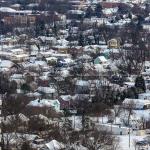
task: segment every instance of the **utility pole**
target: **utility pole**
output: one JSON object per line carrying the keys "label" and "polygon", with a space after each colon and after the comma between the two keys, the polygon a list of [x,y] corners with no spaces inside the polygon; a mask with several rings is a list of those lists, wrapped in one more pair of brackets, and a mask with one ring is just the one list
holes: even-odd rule
{"label": "utility pole", "polygon": [[129,149],[130,147],[130,140],[131,142],[130,133],[130,119],[129,122]]}

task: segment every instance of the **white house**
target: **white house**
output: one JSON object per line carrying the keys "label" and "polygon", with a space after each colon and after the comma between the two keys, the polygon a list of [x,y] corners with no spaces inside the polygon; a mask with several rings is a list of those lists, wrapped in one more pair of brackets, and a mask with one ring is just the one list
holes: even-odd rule
{"label": "white house", "polygon": [[28,59],[29,57],[29,55],[22,49],[12,49],[11,51],[12,53],[11,60],[19,61],[23,61]]}
{"label": "white house", "polygon": [[3,71],[10,71],[11,67],[13,67],[14,63],[12,61],[8,60],[0,60],[0,70]]}
{"label": "white house", "polygon": [[32,101],[26,106],[40,107],[48,107],[55,108],[53,109],[57,112],[60,112],[60,103],[56,98],[55,100],[43,99],[39,100],[41,99],[37,99]]}
{"label": "white house", "polygon": [[150,100],[150,92],[146,92],[148,93],[142,93],[138,95],[138,98],[141,99],[146,100]]}
{"label": "white house", "polygon": [[137,109],[143,110],[144,109],[150,109],[150,100],[136,99],[130,99],[126,98],[123,102],[123,106],[126,108],[131,107],[136,110]]}

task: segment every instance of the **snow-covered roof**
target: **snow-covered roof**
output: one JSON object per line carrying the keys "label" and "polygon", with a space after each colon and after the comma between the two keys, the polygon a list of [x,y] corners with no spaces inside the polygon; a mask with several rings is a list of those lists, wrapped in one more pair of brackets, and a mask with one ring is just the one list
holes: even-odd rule
{"label": "snow-covered roof", "polygon": [[145,61],[145,64],[144,65],[149,67],[150,65],[150,61]]}
{"label": "snow-covered roof", "polygon": [[11,13],[13,13],[18,12],[16,10],[9,7],[0,7],[0,12]]}
{"label": "snow-covered roof", "polygon": [[10,68],[15,64],[9,60],[0,60],[0,68]]}
{"label": "snow-covered roof", "polygon": [[145,99],[143,100],[147,99],[150,99],[150,92],[146,93],[144,93],[138,94],[139,99]]}
{"label": "snow-covered roof", "polygon": [[56,42],[56,38],[54,37],[41,36],[37,37],[44,42],[47,41],[52,41]]}
{"label": "snow-covered roof", "polygon": [[56,89],[55,88],[47,87],[38,87],[38,89],[37,90],[41,92],[43,92],[47,94],[55,93],[56,91]]}
{"label": "snow-covered roof", "polygon": [[22,65],[25,67],[44,67],[42,68],[47,67],[47,65],[46,61],[42,61],[36,60],[35,61],[31,63],[29,62],[24,62]]}
{"label": "snow-covered roof", "polygon": [[24,52],[24,50],[20,48],[16,48],[18,49],[11,49],[10,51],[14,53],[23,52]]}
{"label": "snow-covered roof", "polygon": [[68,101],[72,98],[71,95],[62,95],[59,97],[65,101]]}
{"label": "snow-covered roof", "polygon": [[69,10],[68,13],[73,14],[84,14],[86,12],[79,10]]}
{"label": "snow-covered roof", "polygon": [[64,69],[60,71],[62,77],[68,77],[70,74],[68,70]]}
{"label": "snow-covered roof", "polygon": [[126,85],[130,87],[134,87],[135,86],[135,82],[124,82],[124,85]]}
{"label": "snow-covered roof", "polygon": [[21,13],[26,14],[31,14],[32,12],[32,10],[16,10],[9,7],[0,7],[0,12],[7,13],[19,13],[17,14]]}
{"label": "snow-covered roof", "polygon": [[87,81],[81,80],[77,80],[76,85],[81,86],[89,86],[89,82]]}
{"label": "snow-covered roof", "polygon": [[40,97],[42,95],[40,93],[36,92],[32,93],[32,92],[25,94],[30,97]]}
{"label": "snow-covered roof", "polygon": [[64,58],[64,60],[67,64],[75,62],[70,58]]}
{"label": "snow-covered roof", "polygon": [[37,3],[31,3],[26,6],[31,7],[36,7],[40,5]]}
{"label": "snow-covered roof", "polygon": [[104,56],[100,56],[98,57],[100,61],[104,63],[105,62],[107,62],[107,60]]}
{"label": "snow-covered roof", "polygon": [[14,74],[9,78],[14,79],[23,79],[24,78],[22,74]]}
{"label": "snow-covered roof", "polygon": [[57,40],[57,43],[62,46],[67,46],[69,43],[70,42],[64,39],[59,39],[61,40]]}
{"label": "snow-covered roof", "polygon": [[57,61],[57,58],[55,57],[49,57],[45,59],[48,61]]}
{"label": "snow-covered roof", "polygon": [[103,66],[102,64],[95,64],[94,67],[97,72],[101,73],[106,71]]}
{"label": "snow-covered roof", "polygon": [[56,105],[57,102],[58,106],[60,104],[58,100],[56,98],[56,100],[42,99],[41,100],[37,99],[35,100],[34,100],[30,102],[29,102],[28,106],[41,107],[46,107],[44,106],[51,107],[52,107]]}
{"label": "snow-covered roof", "polygon": [[35,61],[35,65],[46,66],[47,66],[46,62],[44,61]]}
{"label": "snow-covered roof", "polygon": [[143,118],[144,116],[144,119],[149,120],[150,113],[149,109],[145,110],[134,110],[134,114],[139,118]]}
{"label": "snow-covered roof", "polygon": [[108,15],[111,14],[116,13],[118,11],[118,7],[114,8],[106,8],[102,10],[104,14]]}
{"label": "snow-covered roof", "polygon": [[60,150],[65,148],[64,144],[61,143],[55,140],[50,141],[52,142],[46,143],[47,148],[50,150]]}
{"label": "snow-covered roof", "polygon": [[22,5],[18,4],[15,4],[11,5],[11,7],[20,7]]}
{"label": "snow-covered roof", "polygon": [[133,103],[133,108],[142,109],[143,109],[143,106],[148,104],[149,106],[150,104],[150,100],[136,99],[132,99],[126,98],[123,102],[123,104],[127,105],[127,106]]}

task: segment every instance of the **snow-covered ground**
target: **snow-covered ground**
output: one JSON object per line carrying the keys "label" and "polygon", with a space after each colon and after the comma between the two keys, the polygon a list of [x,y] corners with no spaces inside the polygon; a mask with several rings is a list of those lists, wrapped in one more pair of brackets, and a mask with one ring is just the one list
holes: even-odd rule
{"label": "snow-covered ground", "polygon": [[[119,150],[136,150],[135,147],[135,141],[140,141],[141,140],[142,141],[144,137],[145,139],[145,136],[137,136],[131,135],[130,138],[130,148],[129,145],[129,135],[121,135],[123,136],[118,136],[120,140],[120,146]],[[150,146],[149,149],[147,150],[150,150]]]}

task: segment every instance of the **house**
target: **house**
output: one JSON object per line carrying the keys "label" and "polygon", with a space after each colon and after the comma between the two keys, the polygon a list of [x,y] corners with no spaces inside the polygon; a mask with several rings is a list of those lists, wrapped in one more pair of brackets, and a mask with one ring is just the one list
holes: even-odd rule
{"label": "house", "polygon": [[99,56],[94,60],[94,64],[103,64],[107,63],[107,59],[103,56]]}
{"label": "house", "polygon": [[150,23],[144,23],[143,25],[142,23],[143,29],[144,29],[148,31],[149,33],[150,31]]}
{"label": "house", "polygon": [[[133,130],[141,130],[145,128],[146,128],[146,121],[142,120],[139,116],[139,118],[133,115],[134,116],[131,116],[130,120],[130,124]],[[137,134],[138,134],[138,133],[137,132]],[[140,133],[139,132],[139,134],[140,134]]]}
{"label": "house", "polygon": [[27,93],[26,96],[33,99],[41,99],[41,94],[37,92],[29,92],[31,93]]}
{"label": "house", "polygon": [[60,108],[61,110],[65,109],[69,109],[73,106],[71,106],[72,104],[72,97],[69,95],[61,95],[58,99],[60,103]]}
{"label": "house", "polygon": [[102,10],[104,15],[108,17],[112,16],[113,14],[117,13],[118,9],[117,7],[115,8],[106,8]]}
{"label": "house", "polygon": [[10,72],[10,69],[15,65],[12,61],[8,60],[0,60],[0,71],[3,71]]}
{"label": "house", "polygon": [[63,67],[68,67],[68,66],[73,64],[75,62],[70,58],[61,58],[57,60],[57,62],[58,66]]}
{"label": "house", "polygon": [[131,107],[136,110],[141,110],[150,109],[150,100],[138,99],[131,99],[125,98],[125,100],[123,102],[123,107],[124,107],[126,108]]}
{"label": "house", "polygon": [[45,150],[60,150],[65,149],[65,145],[64,144],[59,142],[55,140],[54,140],[50,141],[50,142],[45,144],[43,148],[39,149],[42,150],[44,149]]}
{"label": "house", "polygon": [[33,115],[29,118],[31,119],[35,119],[42,120],[45,125],[50,125],[52,123],[50,119],[49,119],[45,116],[41,114],[37,114],[39,115]]}
{"label": "house", "polygon": [[[34,140],[39,138],[39,136],[35,134],[28,134],[20,133],[16,133],[12,132],[14,133],[4,133],[3,135],[3,139],[6,146],[7,143],[9,138],[9,144],[12,146],[10,147],[15,149],[16,148],[16,144],[19,145],[20,144],[21,145],[24,141],[24,140],[30,143],[30,142],[34,141]],[[2,134],[0,134],[0,138],[2,139]]]}
{"label": "house", "polygon": [[83,17],[85,13],[84,11],[80,10],[69,10],[67,13],[67,18],[72,19],[78,20],[79,19]]}
{"label": "house", "polygon": [[37,91],[43,95],[41,96],[45,96],[50,98],[53,99],[57,98],[58,94],[56,88],[54,87],[45,87],[39,86],[41,87],[38,87]]}
{"label": "house", "polygon": [[150,100],[150,92],[146,92],[148,93],[142,93],[138,95],[138,98],[141,99],[146,100]]}
{"label": "house", "polygon": [[90,83],[88,81],[82,80],[77,80],[75,86],[76,84],[76,88],[75,89],[76,93],[81,94],[82,93],[83,94],[84,93],[85,94],[89,92]]}
{"label": "house", "polygon": [[123,85],[125,88],[130,88],[135,86],[135,82],[124,82]]}
{"label": "house", "polygon": [[11,123],[13,123],[17,121],[21,122],[20,123],[20,124],[24,124],[25,125],[26,124],[27,125],[29,120],[30,119],[23,114],[21,113],[17,115],[11,115],[4,117],[6,118],[2,118],[2,120],[1,120],[3,124],[7,125],[11,125]]}
{"label": "house", "polygon": [[20,10],[21,9],[21,5],[19,4],[14,4],[9,7],[16,10]]}
{"label": "house", "polygon": [[13,49],[10,51],[12,54],[12,55],[10,59],[13,61],[20,62],[27,60],[28,60],[29,56],[23,49]]}
{"label": "house", "polygon": [[148,150],[149,149],[149,145],[148,141],[144,140],[142,141],[138,141],[134,144],[137,144],[135,146],[137,150]]}
{"label": "house", "polygon": [[[17,44],[18,40],[16,37],[7,37],[2,39],[1,40],[1,44],[3,45],[3,49],[5,49],[6,46],[6,49],[13,48],[13,46],[15,46]],[[11,20],[10,19],[10,21],[11,21]]]}
{"label": "house", "polygon": [[108,48],[112,49],[113,48],[118,49],[116,48],[120,48],[120,40],[116,39],[112,39],[107,42]]}
{"label": "house", "polygon": [[24,68],[29,69],[33,69],[34,71],[34,69],[38,71],[41,70],[39,71],[46,69],[48,66],[46,62],[46,61],[39,60],[35,60],[31,62],[23,62],[22,64]]}
{"label": "house", "polygon": [[43,36],[39,36],[38,38],[42,45],[43,44],[45,43],[51,45],[49,46],[54,45],[55,45],[57,41],[55,37],[51,37]]}
{"label": "house", "polygon": [[109,132],[111,132],[116,135],[128,135],[129,133],[129,129],[131,133],[132,131],[132,129],[127,128],[129,127],[124,127],[120,125],[108,124],[96,124],[97,129],[99,130],[103,130]]}
{"label": "house", "polygon": [[4,17],[3,16],[4,24],[9,25],[21,25],[34,24],[36,21],[37,15],[33,14],[32,13],[32,9],[31,11],[29,10],[16,10],[9,7],[0,7],[0,11]]}
{"label": "house", "polygon": [[30,102],[29,103],[27,106],[38,107],[44,107],[42,108],[46,107],[53,108],[56,112],[60,112],[60,103],[57,99],[53,100],[47,99],[38,99],[34,100]]}
{"label": "house", "polygon": [[23,75],[21,74],[14,74],[10,76],[10,81],[16,81],[16,82],[19,88],[24,82],[25,84],[25,80]]}

